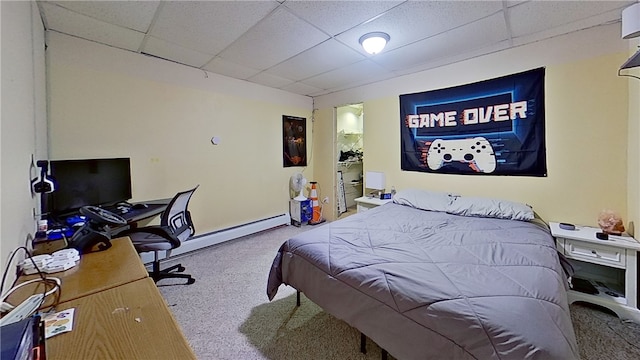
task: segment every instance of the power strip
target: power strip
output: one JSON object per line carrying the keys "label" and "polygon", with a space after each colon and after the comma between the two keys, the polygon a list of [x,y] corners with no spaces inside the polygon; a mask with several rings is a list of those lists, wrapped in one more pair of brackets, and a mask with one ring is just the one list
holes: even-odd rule
{"label": "power strip", "polygon": [[44,294],[36,294],[31,296],[17,306],[10,312],[0,320],[0,326],[2,326],[20,321],[26,318],[31,315],[39,308],[42,303],[44,299]]}

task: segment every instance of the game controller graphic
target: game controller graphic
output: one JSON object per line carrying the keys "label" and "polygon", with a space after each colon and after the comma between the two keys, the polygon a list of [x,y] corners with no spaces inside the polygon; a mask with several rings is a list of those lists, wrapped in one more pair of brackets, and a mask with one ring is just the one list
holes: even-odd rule
{"label": "game controller graphic", "polygon": [[438,170],[447,163],[456,162],[468,163],[470,168],[477,172],[490,173],[494,171],[496,167],[496,162],[493,149],[489,142],[483,137],[475,137],[475,138],[455,140],[448,140],[438,139],[433,142],[430,147],[427,154],[427,165],[432,170]]}

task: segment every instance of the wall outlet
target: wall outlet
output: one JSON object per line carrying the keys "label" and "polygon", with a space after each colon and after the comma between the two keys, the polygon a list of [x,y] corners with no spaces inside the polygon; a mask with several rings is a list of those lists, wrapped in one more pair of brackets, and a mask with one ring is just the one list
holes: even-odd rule
{"label": "wall outlet", "polygon": [[327,196],[325,196],[322,201],[322,203],[327,204],[329,203],[329,197]]}

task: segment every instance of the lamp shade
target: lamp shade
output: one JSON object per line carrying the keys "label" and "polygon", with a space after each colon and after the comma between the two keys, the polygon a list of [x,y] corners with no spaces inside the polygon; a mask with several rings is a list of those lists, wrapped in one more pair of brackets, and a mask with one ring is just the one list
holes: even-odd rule
{"label": "lamp shade", "polygon": [[640,36],[640,3],[636,3],[622,10],[622,31],[621,31],[623,39],[630,39],[635,37]]}
{"label": "lamp shade", "polygon": [[373,55],[378,53],[382,51],[386,45],[386,43],[390,40],[390,36],[388,34],[381,32],[371,32],[373,33],[368,33],[359,38],[359,42],[363,47],[366,52]]}
{"label": "lamp shade", "polygon": [[367,171],[365,175],[365,188],[379,190],[385,190],[385,174],[381,172],[373,172]]}

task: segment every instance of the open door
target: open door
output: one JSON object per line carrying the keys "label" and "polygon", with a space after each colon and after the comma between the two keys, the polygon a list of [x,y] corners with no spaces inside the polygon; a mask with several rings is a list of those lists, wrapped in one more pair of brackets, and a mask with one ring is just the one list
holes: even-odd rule
{"label": "open door", "polygon": [[363,103],[341,106],[336,108],[336,127],[337,163],[336,170],[342,181],[338,181],[336,205],[338,206],[337,211],[338,216],[355,213],[357,209],[355,199],[363,196]]}

